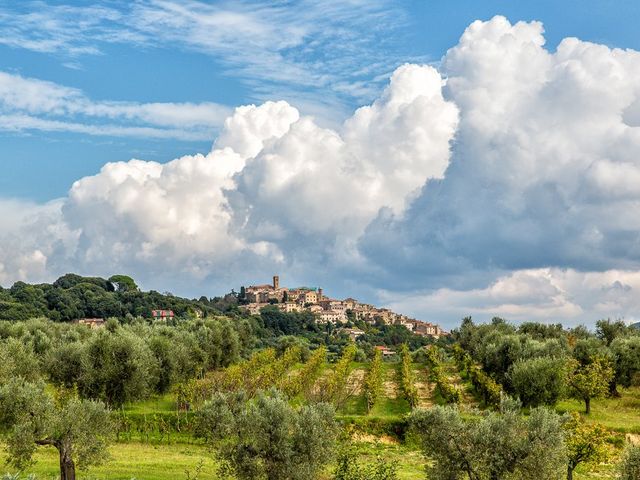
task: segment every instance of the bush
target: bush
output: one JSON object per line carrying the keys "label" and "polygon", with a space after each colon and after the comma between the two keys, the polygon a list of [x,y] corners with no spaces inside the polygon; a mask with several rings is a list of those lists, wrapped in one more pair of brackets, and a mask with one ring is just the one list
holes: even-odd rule
{"label": "bush", "polygon": [[434,461],[427,467],[429,480],[448,480],[465,478],[482,479],[528,479],[545,480],[558,479],[566,469],[566,460],[561,417],[553,411],[542,408],[533,409],[529,417],[520,415],[519,403],[504,401],[500,412],[492,412],[476,421],[466,421],[456,407],[437,406],[430,409],[417,409],[410,416],[411,429],[420,443],[425,456]]}
{"label": "bush", "polygon": [[260,393],[252,400],[237,394],[218,394],[199,411],[196,418],[196,435],[203,438],[213,446],[222,463],[227,466],[231,473],[240,480],[263,479],[288,479],[309,480],[317,478],[319,473],[332,458],[338,431],[332,406],[320,403],[295,409],[276,390],[266,394]]}
{"label": "bush", "polygon": [[619,468],[619,480],[636,480],[640,478],[640,446],[628,446],[625,450]]}
{"label": "bush", "polygon": [[348,448],[338,454],[337,465],[332,476],[332,480],[398,480],[396,464],[388,462],[379,455],[373,463],[363,463],[358,461],[356,452],[353,448]]}

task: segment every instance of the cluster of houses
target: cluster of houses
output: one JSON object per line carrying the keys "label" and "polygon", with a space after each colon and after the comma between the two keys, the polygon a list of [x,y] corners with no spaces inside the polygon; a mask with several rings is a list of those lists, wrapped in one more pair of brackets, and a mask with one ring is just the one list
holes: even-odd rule
{"label": "cluster of houses", "polygon": [[[285,313],[307,311],[314,313],[319,323],[343,324],[351,320],[359,320],[373,324],[380,322],[389,325],[396,324],[405,326],[409,330],[419,335],[437,338],[448,334],[438,325],[413,319],[385,308],[378,308],[369,304],[362,303],[352,298],[347,298],[343,300],[333,299],[324,295],[322,288],[311,288],[305,287],[291,288],[281,287],[278,275],[274,276],[272,284],[255,285],[241,288],[241,298],[245,304],[241,307],[252,314],[258,314],[264,306],[272,305]],[[357,335],[357,332],[351,332],[350,336]]]}

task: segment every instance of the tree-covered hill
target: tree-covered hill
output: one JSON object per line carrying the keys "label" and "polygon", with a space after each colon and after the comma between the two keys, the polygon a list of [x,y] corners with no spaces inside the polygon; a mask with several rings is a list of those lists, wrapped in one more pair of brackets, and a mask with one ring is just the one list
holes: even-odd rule
{"label": "tree-covered hill", "polygon": [[237,305],[236,296],[232,293],[225,296],[210,299],[203,297],[197,300],[183,298],[154,291],[144,292],[140,290],[132,278],[124,275],[115,275],[107,279],[96,277],[85,277],[74,274],[68,274],[61,277],[51,284],[29,284],[19,281],[7,289],[0,287],[0,320],[24,320],[36,317],[46,317],[55,321],[70,321],[82,318],[117,318],[138,317],[149,318],[153,309],[172,310],[177,317],[184,318],[217,314],[228,311]]}
{"label": "tree-covered hill", "polygon": [[[291,337],[291,341],[300,341],[314,348],[320,344],[328,346],[330,355],[338,355],[349,341],[348,337],[339,326],[318,323],[315,315],[310,312],[282,312],[273,306],[265,307],[259,315],[252,315],[238,308],[238,296],[233,290],[222,297],[189,299],[155,291],[143,292],[131,277],[124,275],[114,275],[107,279],[98,277],[86,277],[74,274],[66,274],[51,284],[31,284],[17,282],[9,288],[0,288],[0,320],[15,322],[38,318],[46,318],[55,322],[68,322],[85,318],[117,318],[121,323],[130,324],[137,319],[152,320],[152,310],[170,310],[174,312],[176,324],[186,319],[225,317],[233,321],[247,320],[255,339],[255,347],[276,346],[282,341],[288,341],[285,337]],[[342,325],[348,327],[358,327],[364,332],[357,342],[363,352],[368,352],[376,345],[395,347],[405,343],[414,349],[433,342],[428,338],[414,334],[401,325],[369,324],[361,320]]]}

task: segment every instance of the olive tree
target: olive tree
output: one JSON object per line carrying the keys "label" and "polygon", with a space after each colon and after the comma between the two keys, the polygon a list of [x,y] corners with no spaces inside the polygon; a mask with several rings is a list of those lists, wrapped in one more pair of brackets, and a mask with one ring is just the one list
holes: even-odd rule
{"label": "olive tree", "polygon": [[221,459],[233,475],[240,480],[309,480],[317,478],[319,472],[332,458],[338,431],[333,407],[322,403],[294,409],[279,392],[274,391],[260,394],[248,401],[242,393],[218,394],[198,412],[196,434],[214,445]]}
{"label": "olive tree", "polygon": [[424,454],[434,461],[428,468],[430,480],[491,480],[508,478],[515,480],[546,480],[557,479],[565,469],[566,463],[562,417],[552,411],[542,407],[533,409],[528,417],[520,415],[519,403],[503,399],[500,412],[492,412],[476,420],[465,420],[457,408],[438,406],[428,410],[422,409],[415,410],[410,417],[411,430],[420,441]]}
{"label": "olive tree", "polygon": [[629,387],[640,379],[640,336],[633,336],[628,338],[616,338],[611,344],[611,350],[615,360],[615,383],[625,387]]}
{"label": "olive tree", "polygon": [[511,368],[509,373],[510,381],[513,390],[525,406],[555,405],[565,392],[566,386],[566,375],[565,370],[566,360],[562,358],[541,357],[517,361]]}
{"label": "olive tree", "polygon": [[159,367],[157,360],[142,338],[123,328],[118,327],[112,332],[105,329],[91,339],[86,346],[86,350],[83,375],[78,380],[78,386],[82,397],[102,400],[111,406],[119,407],[126,402],[143,398],[153,390],[153,386],[157,384]]}
{"label": "olive tree", "polygon": [[32,349],[25,345],[19,340],[14,338],[10,338],[0,342],[0,384],[9,379],[17,376],[31,380],[36,380],[39,376],[39,365],[38,360]]}
{"label": "olive tree", "polygon": [[10,380],[0,387],[0,427],[7,432],[5,440],[9,464],[21,470],[31,464],[36,449],[41,446],[51,446],[57,449],[59,456],[60,480],[75,480],[76,463],[80,468],[103,462],[107,456],[106,448],[111,429],[109,413],[103,403],[89,400],[81,400],[74,396],[55,399],[46,391],[42,383],[29,383],[19,378]]}
{"label": "olive tree", "polygon": [[623,320],[612,321],[611,319],[601,319],[596,322],[596,334],[608,347],[617,338],[627,335],[630,330]]}

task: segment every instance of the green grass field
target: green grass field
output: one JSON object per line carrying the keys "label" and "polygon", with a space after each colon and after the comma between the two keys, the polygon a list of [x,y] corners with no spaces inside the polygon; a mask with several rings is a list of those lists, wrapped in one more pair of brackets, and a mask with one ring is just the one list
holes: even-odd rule
{"label": "green grass field", "polygon": [[[199,478],[203,480],[216,480],[215,466],[211,453],[203,445],[191,444],[157,445],[132,442],[112,444],[109,449],[111,459],[103,465],[78,472],[78,479],[95,480],[129,480],[134,478],[138,480],[173,480],[187,478],[186,471],[194,472],[199,463],[203,462],[202,472]],[[36,475],[39,480],[57,479],[59,470],[57,451],[52,447],[40,447],[36,453],[34,466],[26,470],[25,474],[32,473]],[[11,470],[5,467],[3,473]]]}
{"label": "green grass field", "polygon": [[137,402],[130,404],[124,405],[124,411],[128,413],[137,414],[147,414],[171,412],[176,411],[176,404],[174,396],[171,394],[167,394],[163,396],[156,396],[144,401]]}
{"label": "green grass field", "polygon": [[[592,400],[591,405],[591,414],[585,417],[590,421],[602,424],[609,429],[617,432],[626,433],[640,434],[640,388],[637,387],[629,389],[620,389],[621,396],[618,398],[605,398]],[[572,399],[565,399],[557,404],[557,410],[561,412],[571,411],[584,412],[584,403],[580,401]]]}

